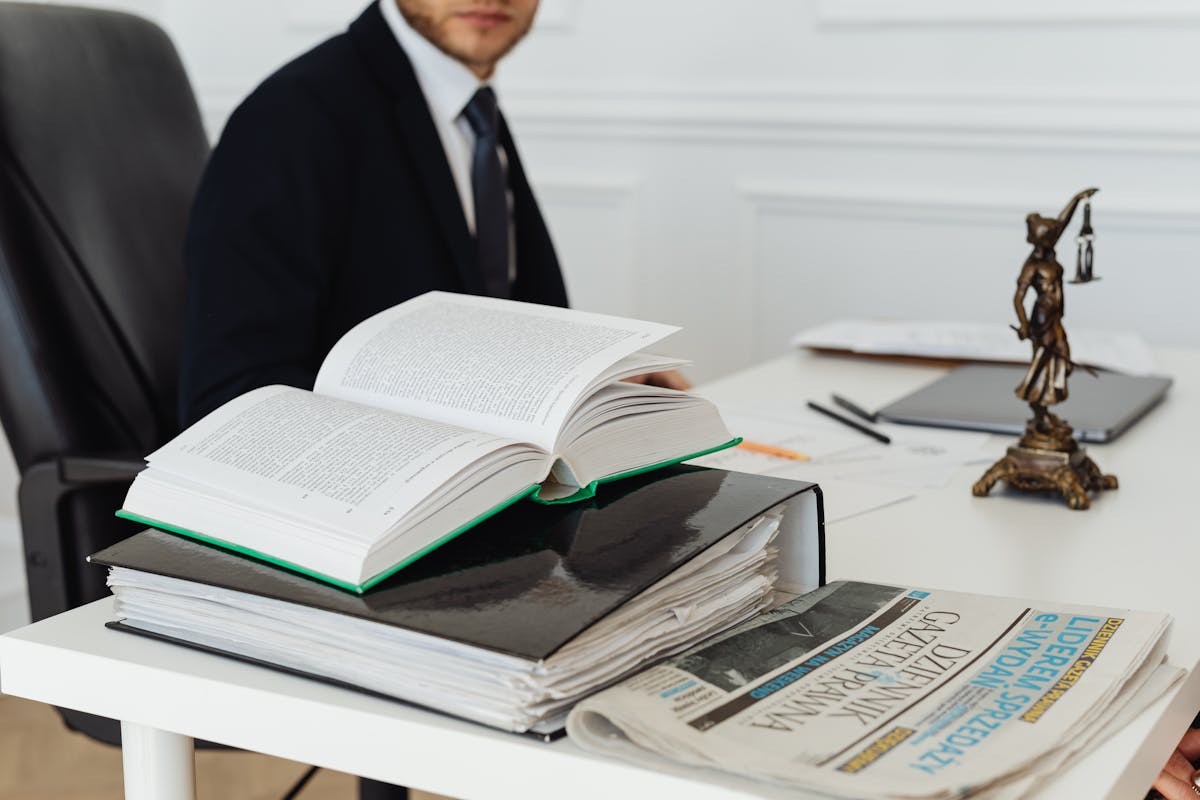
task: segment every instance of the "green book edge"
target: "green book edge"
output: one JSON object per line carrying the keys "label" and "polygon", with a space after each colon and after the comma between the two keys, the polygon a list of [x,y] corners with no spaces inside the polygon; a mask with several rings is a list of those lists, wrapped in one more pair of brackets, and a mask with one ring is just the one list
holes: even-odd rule
{"label": "green book edge", "polygon": [[539,496],[541,485],[536,485],[530,495],[532,501],[545,505],[557,505],[577,502],[590,499],[594,496],[599,485],[630,477],[639,475],[736,446],[743,441],[742,437],[736,437],[727,442],[698,452],[670,459],[650,465],[615,474],[592,482],[571,495],[563,498],[555,499],[544,499]]}
{"label": "green book edge", "polygon": [[543,505],[556,505],[577,502],[593,498],[599,485],[645,473],[735,446],[743,440],[740,436],[723,444],[691,454],[609,476],[592,482],[566,498],[547,500],[538,496],[541,486],[536,484],[521,491],[489,510],[467,522],[384,571],[359,584],[348,582],[273,556],[205,534],[119,509],[114,513],[117,517],[210,544],[329,584],[342,589],[361,594],[430,552],[526,497]]}
{"label": "green book edge", "polygon": [[134,514],[121,509],[116,512],[115,516],[226,549],[248,557],[310,577],[351,592],[362,594],[401,569],[492,516],[534,493],[539,486],[535,485],[525,489],[498,505],[462,525],[382,572],[359,584],[345,581],[276,557],[204,534],[157,520]]}

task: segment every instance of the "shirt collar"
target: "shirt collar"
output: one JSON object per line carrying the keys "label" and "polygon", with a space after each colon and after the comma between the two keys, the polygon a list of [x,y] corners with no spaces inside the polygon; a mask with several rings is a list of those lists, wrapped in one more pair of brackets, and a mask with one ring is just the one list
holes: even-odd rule
{"label": "shirt collar", "polygon": [[465,65],[440,50],[409,25],[401,13],[395,0],[380,0],[381,12],[400,45],[412,63],[419,85],[433,114],[442,121],[455,122],[476,91],[484,84]]}

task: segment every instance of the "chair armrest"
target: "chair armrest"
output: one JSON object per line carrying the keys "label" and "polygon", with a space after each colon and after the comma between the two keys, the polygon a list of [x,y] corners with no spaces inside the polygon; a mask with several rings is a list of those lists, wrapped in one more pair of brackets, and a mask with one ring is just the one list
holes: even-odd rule
{"label": "chair armrest", "polygon": [[58,459],[60,467],[60,476],[65,483],[74,484],[76,489],[80,485],[88,485],[132,480],[146,465],[142,457],[128,454],[114,454],[97,456],[65,456]]}
{"label": "chair armrest", "polygon": [[64,456],[39,462],[23,471],[18,488],[18,502],[28,584],[31,615],[35,621],[66,610],[70,607],[69,571],[65,562],[62,520],[60,514],[63,499],[72,492],[90,487],[131,481],[146,465],[141,457],[126,453],[99,453],[95,454]]}
{"label": "chair armrest", "polygon": [[36,463],[22,473],[18,491],[18,501],[24,525],[27,510],[33,513],[40,513],[38,509],[50,510],[55,508],[64,496],[72,491],[90,486],[110,483],[131,481],[138,472],[145,468],[145,462],[140,456],[134,457],[124,453],[75,456],[65,456]]}

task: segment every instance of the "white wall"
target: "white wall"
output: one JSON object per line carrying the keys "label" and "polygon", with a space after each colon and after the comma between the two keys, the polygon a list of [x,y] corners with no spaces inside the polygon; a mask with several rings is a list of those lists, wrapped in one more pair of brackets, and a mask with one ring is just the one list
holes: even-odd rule
{"label": "white wall", "polygon": [[[673,348],[698,360],[691,374],[703,380],[784,350],[792,331],[846,314],[1008,321],[1013,281],[1026,252],[1022,217],[1029,211],[1056,212],[1077,189],[1100,185],[1095,207],[1098,284],[1067,288],[1068,325],[1135,330],[1154,342],[1200,346],[1193,306],[1200,294],[1200,194],[1200,3],[1187,0],[792,0],[544,0],[536,30],[500,70],[501,94],[562,255],[575,305],[683,324]],[[164,26],[179,46],[214,137],[239,99],[277,65],[345,25],[366,5],[364,0],[89,0],[149,16]],[[1,477],[0,512],[11,508],[11,474]],[[1071,269],[1069,241],[1059,257]]]}
{"label": "white wall", "polygon": [[1103,187],[1095,205],[1099,284],[1068,288],[1069,324],[1134,329],[1155,341],[1200,344],[1191,309],[1200,292],[1193,254],[1200,242],[1200,103],[1200,4],[1168,3],[858,0],[659,3],[576,0],[561,26],[534,36],[504,69],[504,100],[538,180],[586,196],[589,187],[625,213],[590,217],[579,201],[547,199],[575,286],[592,286],[609,307],[681,322],[698,375],[726,371],[784,349],[788,336],[802,326],[845,315],[1009,320],[1014,279],[1025,256],[1023,217],[1030,210],[1056,213],[1075,191],[1091,184]]}
{"label": "white wall", "polygon": [[28,609],[25,594],[24,562],[16,513],[15,497],[17,478],[16,468],[6,441],[0,433],[0,634],[28,622]]}
{"label": "white wall", "polygon": [[[760,0],[740,4],[712,0],[544,0],[537,29],[502,67],[500,91],[561,252],[575,305],[663,319],[686,326],[674,347],[697,360],[694,376],[711,377],[781,351],[795,329],[847,314],[1008,321],[1012,285],[1025,253],[1023,218],[1028,211],[1057,212],[1076,189],[1101,186],[1095,209],[1098,284],[1068,288],[1068,324],[1136,330],[1152,341],[1200,345],[1200,327],[1191,322],[1191,305],[1200,292],[1200,271],[1191,267],[1200,238],[1200,4],[1184,0]],[[276,65],[347,24],[365,4],[362,0],[117,0],[95,4],[125,7],[159,20],[178,43],[214,136],[239,98]],[[1071,243],[1065,241],[1059,257],[1071,270]]]}

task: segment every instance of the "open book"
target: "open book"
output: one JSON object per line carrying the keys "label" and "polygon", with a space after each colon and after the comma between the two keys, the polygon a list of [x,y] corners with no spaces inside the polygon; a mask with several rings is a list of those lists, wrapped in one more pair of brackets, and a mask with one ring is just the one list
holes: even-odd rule
{"label": "open book", "polygon": [[262,387],[235,398],[147,457],[148,467],[134,480],[119,516],[224,546],[360,592],[485,518],[527,495],[551,503],[590,497],[598,483],[674,463],[735,444],[712,403],[683,392],[622,382],[622,378],[677,367],[683,362],[642,352],[677,327],[503,300],[431,292],[377,314],[346,333],[325,358],[312,392],[284,386]]}

